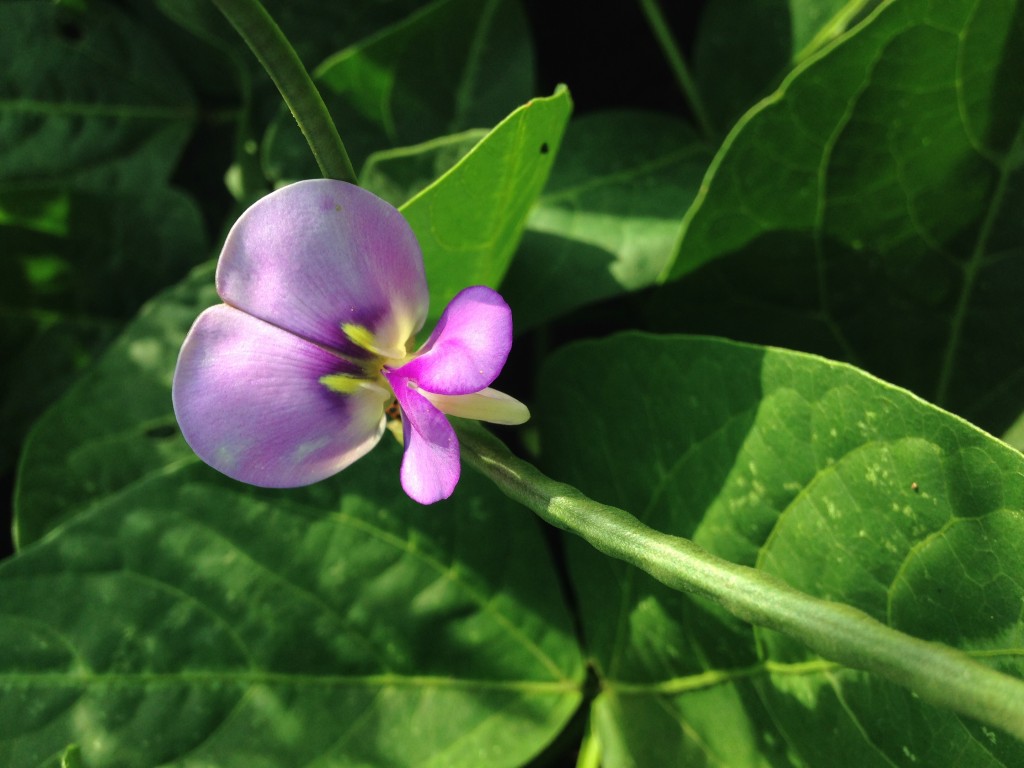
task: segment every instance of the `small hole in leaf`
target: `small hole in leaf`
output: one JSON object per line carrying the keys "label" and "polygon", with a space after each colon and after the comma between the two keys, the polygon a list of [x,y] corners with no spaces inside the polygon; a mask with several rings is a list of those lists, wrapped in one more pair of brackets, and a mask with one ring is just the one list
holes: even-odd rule
{"label": "small hole in leaf", "polygon": [[157,439],[163,439],[177,435],[177,429],[175,425],[171,424],[165,424],[148,428],[144,433],[146,437]]}
{"label": "small hole in leaf", "polygon": [[549,148],[548,144],[545,142],[541,145],[540,149],[540,153],[542,154],[546,154],[549,152]]}

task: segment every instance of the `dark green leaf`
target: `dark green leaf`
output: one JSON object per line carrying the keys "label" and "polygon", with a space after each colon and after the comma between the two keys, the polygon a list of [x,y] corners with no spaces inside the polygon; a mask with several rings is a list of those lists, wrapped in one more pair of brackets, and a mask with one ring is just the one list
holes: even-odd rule
{"label": "dark green leaf", "polygon": [[[144,298],[182,277],[189,269],[207,256],[200,214],[193,200],[175,189],[156,184],[144,194],[86,192],[78,189],[39,189],[30,194],[0,193],[0,217],[9,217],[10,224],[0,223],[0,229],[11,248],[0,257],[3,278],[0,282],[0,305],[15,311],[39,310],[52,312],[87,313],[122,319],[133,315]],[[15,217],[27,199],[53,213],[46,221],[21,222]]]}
{"label": "dark green leaf", "polygon": [[[549,361],[542,376],[540,423],[544,456],[551,471],[597,500],[628,509],[657,530],[686,536],[728,560],[761,568],[805,592],[856,606],[904,632],[963,648],[985,662],[1020,677],[1024,554],[1024,456],[959,419],[849,366],[798,353],[705,338],[629,334],[567,348]],[[791,753],[807,765],[849,765],[1014,766],[1024,761],[1024,743],[916,702],[912,693],[812,656],[795,641],[739,624],[717,608],[674,591],[572,539],[569,559],[587,643],[603,685],[593,716],[602,743],[608,745],[608,765],[663,764],[670,754],[692,754],[697,764],[762,765]]]}
{"label": "dark green leaf", "polygon": [[[0,466],[8,466],[26,429],[115,334],[148,295],[174,281],[208,254],[200,215],[191,199],[177,191],[158,184],[144,194],[101,193],[53,189],[30,194],[0,193],[0,226],[0,233],[9,249],[0,254],[0,312],[5,317],[0,349],[8,373],[0,390],[0,429],[7,439],[0,447]],[[26,201],[47,214],[47,218],[27,219]]]}
{"label": "dark green leaf", "polygon": [[[710,0],[704,6],[694,45],[693,58],[693,76],[713,125],[721,132],[728,130],[738,117],[768,93],[792,63],[792,31],[788,0]],[[741,17],[746,23],[736,23]]]}
{"label": "dark green leaf", "polygon": [[879,4],[879,0],[710,0],[704,4],[694,47],[694,79],[716,127],[725,131],[748,109],[769,93],[795,64],[809,57],[848,29],[870,9]]}
{"label": "dark green leaf", "polygon": [[0,4],[0,191],[71,182],[95,190],[160,183],[169,176],[196,117],[192,95],[166,56],[143,29],[106,4],[91,4],[88,13],[76,13],[49,3],[11,2]]}
{"label": "dark green leaf", "polygon": [[837,43],[793,72],[776,93],[744,117],[726,141],[685,221],[677,257],[666,276],[691,278],[666,292],[654,311],[656,328],[697,330],[798,347],[846,358],[999,432],[1020,412],[1019,384],[1024,378],[1024,336],[1005,332],[1024,323],[1024,306],[1017,297],[1024,280],[1024,183],[1024,77],[1024,6],[1017,2],[932,4],[917,0],[885,4]]}
{"label": "dark green leaf", "polygon": [[679,219],[695,196],[711,153],[684,122],[652,113],[610,112],[589,114],[570,123],[550,180],[530,214],[524,239],[501,290],[515,311],[517,330],[523,330],[588,303],[653,284],[672,253],[679,230]]}
{"label": "dark green leaf", "polygon": [[0,4],[0,239],[0,313],[5,319],[0,351],[9,373],[0,390],[0,472],[10,467],[27,426],[154,291],[176,280],[207,255],[201,219],[192,199],[166,185],[197,117],[189,88],[152,37],[126,14],[104,3],[90,4],[86,11],[45,3],[15,2]]}
{"label": "dark green leaf", "polygon": [[[262,4],[281,29],[305,65],[310,68],[338,50],[339,46],[351,44],[403,18],[422,4],[421,0],[389,0],[383,3],[375,0],[358,0],[342,3],[324,3],[317,0],[266,0]],[[157,4],[166,15],[196,35],[220,48],[231,51],[245,70],[255,77],[266,78],[264,71],[238,34],[213,4],[206,0],[158,0]],[[146,0],[132,0],[142,4]]]}

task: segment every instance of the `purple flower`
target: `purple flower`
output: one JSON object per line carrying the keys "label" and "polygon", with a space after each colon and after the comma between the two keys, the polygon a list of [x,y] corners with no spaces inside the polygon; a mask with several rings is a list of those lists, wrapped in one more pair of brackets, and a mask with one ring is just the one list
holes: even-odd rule
{"label": "purple flower", "polygon": [[292,184],[261,199],[243,214],[227,236],[216,274],[217,291],[225,303],[205,310],[196,321],[181,348],[173,383],[173,406],[186,441],[205,462],[234,479],[264,487],[291,487],[314,483],[340,471],[368,452],[381,439],[390,415],[400,417],[404,454],[401,470],[402,487],[415,500],[426,505],[451,496],[460,476],[459,445],[446,414],[505,424],[526,422],[530,414],[522,403],[489,387],[504,366],[512,341],[511,309],[495,291],[481,285],[465,289],[451,301],[427,342],[415,352],[414,338],[427,316],[428,294],[421,252],[411,228],[396,209],[365,190],[340,181],[314,180]]}

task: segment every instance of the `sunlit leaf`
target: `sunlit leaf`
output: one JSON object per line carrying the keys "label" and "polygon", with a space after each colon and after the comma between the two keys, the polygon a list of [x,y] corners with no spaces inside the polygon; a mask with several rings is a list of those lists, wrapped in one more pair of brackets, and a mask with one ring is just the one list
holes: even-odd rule
{"label": "sunlit leaf", "polygon": [[[542,377],[542,448],[549,470],[595,498],[630,510],[655,529],[688,537],[731,561],[758,567],[809,593],[854,605],[902,631],[962,648],[1004,671],[1024,676],[1021,655],[1024,548],[1024,456],[950,414],[851,367],[804,354],[707,338],[627,334],[569,347],[549,360]],[[718,608],[682,595],[572,539],[568,557],[588,646],[603,686],[593,716],[602,743],[609,745],[608,765],[661,764],[673,754],[691,754],[698,764],[759,765],[790,752],[806,765],[922,764],[931,766],[1018,765],[1024,758],[1024,744],[957,716],[922,705],[907,690],[816,658],[794,640],[742,625]]]}
{"label": "sunlit leaf", "polygon": [[[336,479],[301,491],[260,491],[233,482],[200,465],[153,474],[99,500],[90,510],[0,567],[1,633],[5,650],[0,666],[1,758],[5,767],[33,766],[72,742],[80,746],[81,764],[95,767],[157,764],[276,767],[281,765],[516,766],[532,758],[562,727],[580,701],[583,665],[537,524],[475,475],[464,479],[453,502],[429,512],[405,497],[397,481],[399,450],[392,440]],[[117,464],[123,457],[101,441],[77,447]]]}

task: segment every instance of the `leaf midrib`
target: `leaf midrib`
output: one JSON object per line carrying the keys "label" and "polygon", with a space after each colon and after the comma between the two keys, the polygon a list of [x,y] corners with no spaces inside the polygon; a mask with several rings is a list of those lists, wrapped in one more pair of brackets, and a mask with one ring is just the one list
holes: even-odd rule
{"label": "leaf midrib", "polygon": [[396,673],[360,675],[291,673],[246,669],[232,670],[191,670],[172,672],[67,673],[51,672],[38,672],[0,673],[0,686],[28,686],[58,688],[73,688],[99,685],[148,687],[155,685],[181,686],[218,685],[229,683],[247,686],[259,685],[328,688],[397,688],[512,691],[545,695],[561,695],[580,692],[580,685],[574,681],[565,679],[544,681],[473,678],[458,678],[436,675],[405,675]]}
{"label": "leaf midrib", "polygon": [[191,121],[195,119],[196,111],[192,105],[184,104],[177,106],[115,103],[61,102],[22,98],[0,100],[0,111],[41,114],[52,116],[72,116],[105,117]]}
{"label": "leaf midrib", "polygon": [[1011,147],[999,165],[999,177],[981,225],[975,245],[968,261],[964,266],[964,275],[959,296],[950,325],[950,332],[943,359],[933,401],[938,405],[944,407],[948,405],[949,393],[952,378],[956,368],[955,362],[959,352],[963,331],[978,275],[984,265],[989,239],[1003,204],[1010,178],[1015,168],[1010,159],[1019,155],[1024,147],[1024,124],[1021,124]]}
{"label": "leaf midrib", "polygon": [[421,550],[409,546],[407,541],[391,533],[345,513],[340,513],[334,517],[350,527],[372,536],[409,556],[417,559],[457,586],[476,603],[480,610],[486,613],[540,663],[557,680],[574,684],[558,664],[504,614],[494,608],[494,601],[487,598],[458,576],[453,570]]}

